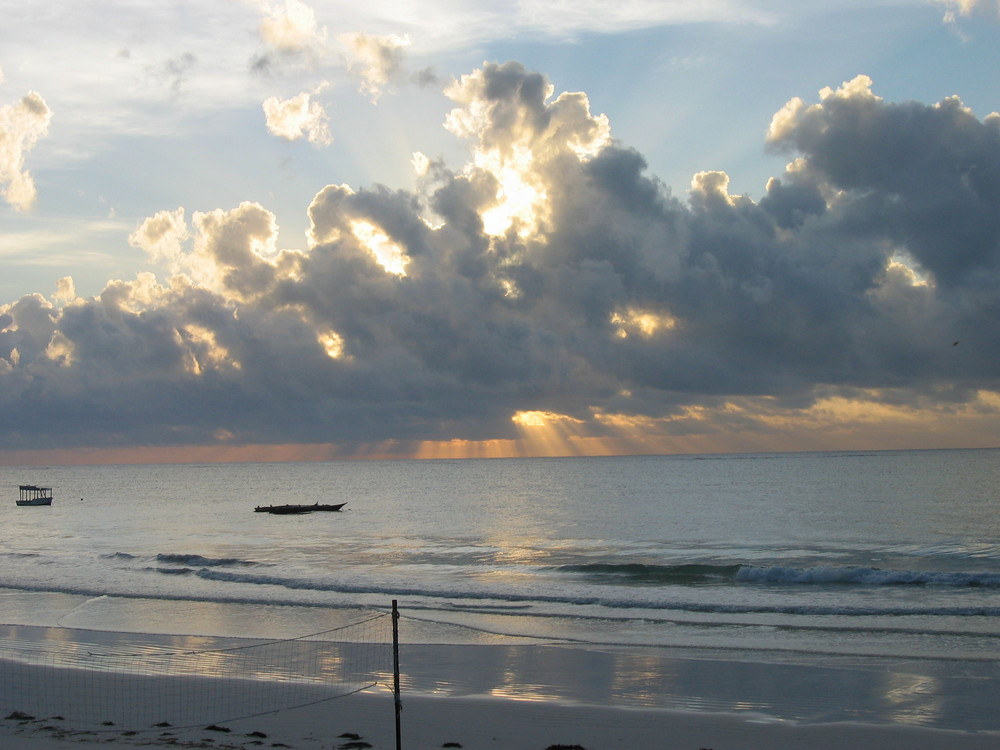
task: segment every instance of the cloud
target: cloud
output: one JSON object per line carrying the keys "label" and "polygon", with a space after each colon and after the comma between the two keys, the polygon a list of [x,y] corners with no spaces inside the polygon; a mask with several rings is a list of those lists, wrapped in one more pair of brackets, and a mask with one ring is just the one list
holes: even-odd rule
{"label": "cloud", "polygon": [[153,261],[167,268],[171,273],[183,278],[183,284],[193,281],[199,288],[210,289],[226,295],[229,300],[241,300],[255,296],[257,289],[270,283],[277,271],[277,261],[284,256],[276,250],[277,226],[274,215],[256,203],[246,202],[231,211],[195,212],[192,217],[193,227],[188,228],[183,207],[172,211],[162,211],[144,221],[128,239],[132,245],[145,251]]}
{"label": "cloud", "polygon": [[261,0],[259,6],[262,17],[258,27],[259,38],[265,45],[264,51],[255,53],[250,61],[250,68],[252,72],[269,74],[277,63],[289,63],[314,66],[325,57],[327,50],[327,29],[318,24],[313,9],[299,0],[284,0],[280,2]]}
{"label": "cloud", "polygon": [[995,19],[1000,18],[1000,0],[934,0],[935,4],[944,7],[943,22],[952,28],[963,41],[968,41],[968,34],[961,24],[961,19],[991,17]]}
{"label": "cloud", "polygon": [[264,16],[259,27],[261,39],[271,48],[281,53],[290,54],[307,53],[322,49],[326,41],[326,30],[317,24],[314,11],[300,0],[284,0],[284,2],[264,2],[261,6]]}
{"label": "cloud", "polygon": [[163,211],[141,223],[130,239],[169,274],[110,282],[97,298],[78,298],[67,281],[54,302],[34,294],[0,307],[0,445],[7,447],[308,444],[333,446],[330,451],[446,455],[449,448],[481,452],[515,445],[541,451],[768,449],[867,445],[871,414],[881,415],[879,438],[915,447],[928,436],[985,441],[1000,415],[1000,217],[1000,114],[979,118],[954,97],[930,104],[884,101],[864,75],[822,91],[816,101],[793,98],[774,116],[765,143],[790,161],[759,201],[733,194],[727,173],[707,170],[694,175],[688,196],[675,196],[647,170],[643,155],[612,138],[610,122],[580,93],[559,93],[542,74],[511,63],[485,65],[452,83],[447,128],[470,147],[469,161],[456,167],[420,156],[416,190],[327,185],[311,200],[308,249],[280,249],[276,216],[256,202],[207,212]]}
{"label": "cloud", "polygon": [[646,27],[652,24],[676,24],[704,22],[708,20],[738,23],[765,23],[772,19],[767,13],[744,4],[725,2],[691,2],[687,0],[665,3],[658,0],[638,0],[610,5],[593,0],[527,0],[515,4],[514,22],[528,29],[541,29],[555,35],[568,35],[585,31],[601,33],[614,29],[618,31]]}
{"label": "cloud", "polygon": [[997,270],[1000,219],[988,207],[1000,198],[1000,115],[993,113],[981,121],[954,96],[929,107],[915,102],[887,103],[872,93],[870,78],[859,76],[837,89],[823,89],[820,103],[808,107],[794,99],[774,118],[768,138],[771,148],[798,151],[804,158],[795,169],[794,180],[809,183],[822,192],[842,191],[843,199],[835,199],[836,215],[849,215],[854,220],[863,221],[872,240],[879,239],[888,247],[908,253],[941,289],[968,288],[991,282]]}
{"label": "cloud", "polygon": [[276,97],[270,97],[262,104],[268,131],[274,135],[289,140],[304,138],[316,145],[329,145],[333,140],[330,133],[328,117],[322,105],[311,99],[311,93],[303,92],[290,99],[281,100]]}
{"label": "cloud", "polygon": [[978,10],[991,11],[995,12],[1000,11],[1000,3],[995,0],[933,0],[937,4],[945,7],[945,20],[949,22],[955,21],[957,16],[969,16]]}
{"label": "cloud", "polygon": [[460,106],[448,113],[445,125],[449,131],[474,143],[474,158],[465,171],[476,183],[492,179],[497,185],[495,199],[482,213],[484,228],[489,235],[503,234],[514,224],[523,236],[532,235],[547,218],[550,205],[548,164],[568,158],[590,158],[610,143],[610,129],[606,116],[591,116],[587,97],[580,93],[564,93],[550,102],[554,89],[542,75],[527,72],[518,62],[503,65],[489,64],[453,83],[445,93]]}
{"label": "cloud", "polygon": [[195,67],[197,63],[197,57],[189,52],[185,52],[168,60],[160,65],[147,68],[154,77],[166,81],[173,95],[177,95],[182,91],[189,74]]}
{"label": "cloud", "polygon": [[[99,158],[117,149],[118,138],[183,136],[213,117],[258,106],[270,94],[283,99],[311,89],[320,78],[339,82],[342,76],[338,32],[362,31],[373,40],[406,34],[414,43],[406,49],[426,72],[430,59],[454,59],[510,38],[564,39],[664,24],[729,21],[760,23],[760,12],[726,0],[696,2],[629,2],[612,8],[589,1],[559,14],[547,12],[543,4],[435,1],[416,4],[385,0],[362,3],[314,3],[309,0],[250,0],[246,2],[203,2],[183,0],[172,2],[63,3],[55,14],[44,4],[1,0],[6,80],[20,92],[34,89],[44,93],[46,101],[61,114],[72,111],[72,117],[60,117],[58,155],[62,163]],[[247,81],[248,68],[282,86],[260,94],[260,79]],[[395,82],[371,84],[381,88],[408,79],[397,72]],[[443,79],[453,71],[440,68]],[[357,73],[366,68],[355,61]]]}
{"label": "cloud", "polygon": [[411,82],[420,87],[438,87],[440,84],[440,80],[437,74],[433,68],[428,67],[414,73],[410,77]]}
{"label": "cloud", "polygon": [[52,115],[51,111],[40,94],[31,90],[17,104],[0,106],[0,184],[4,200],[18,211],[28,211],[36,200],[36,187],[29,171],[24,168],[25,155],[47,131]]}
{"label": "cloud", "polygon": [[168,269],[172,274],[182,270],[184,253],[183,243],[189,236],[183,208],[179,208],[174,211],[161,211],[144,221],[129,238],[130,244],[145,251],[153,262]]}
{"label": "cloud", "polygon": [[341,35],[341,41],[347,50],[349,68],[361,81],[361,91],[369,96],[374,103],[378,100],[384,88],[397,74],[401,67],[403,50],[411,43],[408,38],[394,35],[374,36],[361,33]]}

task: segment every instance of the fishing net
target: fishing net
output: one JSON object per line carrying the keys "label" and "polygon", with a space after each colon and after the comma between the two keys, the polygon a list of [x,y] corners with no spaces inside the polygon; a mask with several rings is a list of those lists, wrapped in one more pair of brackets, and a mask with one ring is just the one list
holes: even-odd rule
{"label": "fishing net", "polygon": [[373,612],[355,622],[321,632],[280,640],[219,639],[187,636],[122,636],[61,628],[30,628],[9,626],[0,630],[0,694],[5,702],[0,711],[34,717],[52,716],[94,722],[99,726],[140,730],[155,726],[181,727],[228,721],[334,700],[380,685],[390,689],[393,679],[392,614]]}

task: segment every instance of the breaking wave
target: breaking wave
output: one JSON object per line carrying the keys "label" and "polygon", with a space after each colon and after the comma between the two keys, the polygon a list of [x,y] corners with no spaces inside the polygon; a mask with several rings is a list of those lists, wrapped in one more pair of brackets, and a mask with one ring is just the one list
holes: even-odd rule
{"label": "breaking wave", "polygon": [[726,602],[707,602],[674,597],[635,597],[628,594],[628,589],[619,589],[606,593],[596,589],[583,588],[573,591],[559,586],[529,593],[512,589],[445,586],[437,587],[400,584],[392,585],[374,581],[313,580],[274,575],[256,575],[203,568],[192,572],[196,577],[206,580],[253,586],[270,586],[288,590],[356,595],[375,594],[420,598],[421,602],[409,602],[412,608],[423,609],[480,607],[484,609],[510,608],[512,604],[548,610],[547,605],[572,605],[605,608],[610,610],[679,611],[699,613],[734,614],[766,613],[773,614],[859,616],[882,615],[933,615],[1000,616],[1000,606],[930,606],[915,604],[901,606],[887,602],[868,602],[863,605],[844,605],[804,604],[799,601],[742,603]]}
{"label": "breaking wave", "polygon": [[986,572],[974,573],[883,569],[865,566],[760,566],[748,564],[681,564],[669,565],[596,563],[558,566],[556,571],[580,575],[594,582],[622,585],[659,585],[762,584],[890,586],[918,585],[952,587],[976,587],[993,588],[1000,587],[1000,573]]}
{"label": "breaking wave", "polygon": [[[236,558],[210,558],[196,554],[174,553],[160,553],[151,558],[156,562],[161,564],[202,567],[258,566],[262,564],[253,561]],[[117,552],[101,556],[105,559],[127,561],[146,559],[129,553]]]}
{"label": "breaking wave", "polygon": [[161,553],[156,556],[156,560],[161,563],[168,563],[188,566],[211,567],[255,566],[260,564],[253,561],[244,560],[237,558],[208,558],[195,554],[167,554]]}

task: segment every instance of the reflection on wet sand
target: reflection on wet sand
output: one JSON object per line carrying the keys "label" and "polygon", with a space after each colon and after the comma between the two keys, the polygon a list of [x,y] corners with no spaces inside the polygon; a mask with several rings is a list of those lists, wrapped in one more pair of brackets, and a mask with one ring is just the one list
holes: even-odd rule
{"label": "reflection on wet sand", "polygon": [[672,654],[660,649],[591,649],[573,646],[510,645],[404,646],[402,656],[404,692],[462,697],[491,696],[517,700],[707,712],[721,712],[805,723],[849,721],[872,723],[891,723],[971,730],[985,729],[992,713],[990,693],[977,689],[993,667],[986,664],[967,664],[963,674],[934,675],[938,662],[855,661],[825,656],[823,663],[799,664],[788,662],[726,658],[728,654]]}

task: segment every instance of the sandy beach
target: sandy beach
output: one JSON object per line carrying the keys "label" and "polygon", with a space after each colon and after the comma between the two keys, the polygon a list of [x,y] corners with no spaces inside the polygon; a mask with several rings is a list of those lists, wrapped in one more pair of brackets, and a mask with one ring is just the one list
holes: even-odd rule
{"label": "sandy beach", "polygon": [[[413,697],[405,699],[401,722],[403,748],[461,747],[465,750],[533,749],[544,750],[552,746],[581,747],[590,750],[632,750],[636,748],[739,750],[852,750],[863,747],[884,750],[994,750],[1000,741],[996,736],[926,730],[904,727],[880,727],[848,724],[798,726],[723,715],[585,707],[536,702],[489,699]],[[183,729],[157,727],[138,732],[48,717],[12,718],[8,713],[0,725],[0,745],[9,750],[58,750],[99,744],[122,748],[145,747],[283,748],[363,750],[368,747],[389,750],[395,747],[392,699],[390,695],[357,695],[345,700],[226,723]]]}
{"label": "sandy beach", "polygon": [[[53,476],[89,500],[56,505],[44,516],[9,509],[2,528],[5,582],[0,591],[0,748],[53,745],[338,748],[393,748],[391,602],[399,596],[403,748],[529,748],[797,748],[1000,748],[1000,642],[996,626],[1000,603],[992,493],[969,494],[963,476],[984,489],[995,485],[996,451],[948,454],[824,455],[440,464],[63,467]],[[254,487],[343,487],[356,510],[312,519],[263,517],[252,510],[272,494]],[[898,520],[898,524],[872,524],[873,497]],[[629,498],[629,514],[601,498]],[[883,486],[885,476],[909,478],[894,489]],[[942,527],[940,510],[947,507],[956,515]],[[859,479],[853,490],[842,485],[846,475]],[[141,494],[142,512],[128,512]]]}
{"label": "sandy beach", "polygon": [[[670,711],[575,705],[549,700],[515,700],[496,697],[403,694],[401,718],[402,748],[423,749],[448,747],[475,750],[574,748],[589,750],[630,750],[655,747],[670,750],[853,750],[860,747],[887,750],[994,750],[1000,743],[997,734],[934,730],[904,725],[881,726],[845,723],[805,724],[778,721],[760,715]],[[4,661],[0,699],[0,747],[9,750],[57,750],[103,744],[121,748],[156,747],[227,748],[246,750],[269,748],[364,750],[395,748],[393,695],[384,687],[303,707],[226,721],[225,708],[208,709],[196,724],[182,726],[164,721],[130,725],[109,725],[84,691],[127,698],[141,694],[145,703],[153,707],[199,689],[199,677],[150,677],[114,674],[86,675],[86,682],[75,687],[71,672]],[[61,710],[23,692],[20,685],[43,686],[54,680],[60,681]],[[222,691],[237,698],[245,684],[230,680]],[[272,685],[276,698],[285,687]],[[48,710],[38,713],[28,703]]]}

